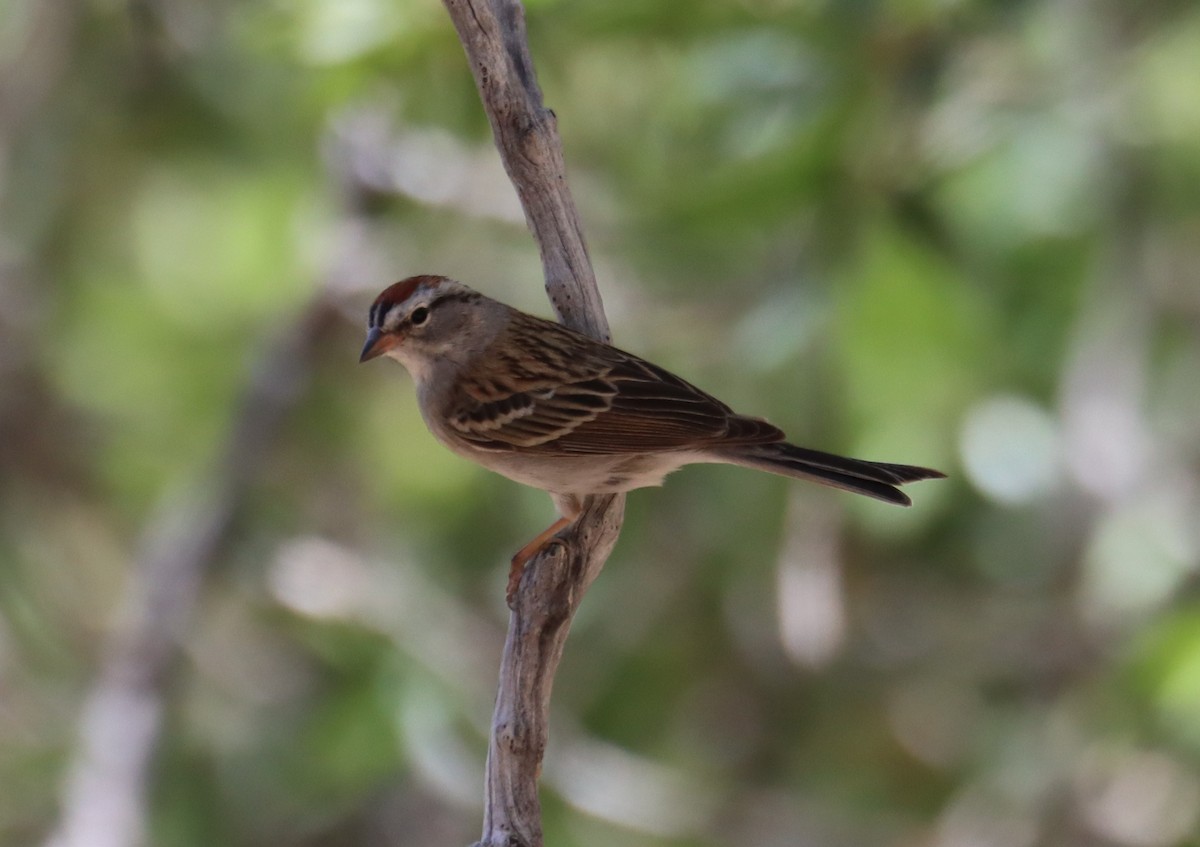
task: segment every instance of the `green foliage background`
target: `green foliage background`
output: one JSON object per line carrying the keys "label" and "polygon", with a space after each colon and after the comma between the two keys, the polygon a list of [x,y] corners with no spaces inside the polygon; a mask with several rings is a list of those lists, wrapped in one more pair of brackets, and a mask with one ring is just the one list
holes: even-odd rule
{"label": "green foliage background", "polygon": [[[547,103],[554,107],[617,343],[662,363],[813,447],[946,469],[949,481],[915,486],[909,511],[730,468],[693,468],[630,500],[626,532],[578,617],[557,684],[544,796],[547,844],[627,847],[951,845],[1199,845],[1200,791],[1200,11],[1194,3],[1061,0],[530,0],[529,33]],[[261,352],[325,285],[346,320],[323,335],[293,407],[261,457],[167,681],[163,735],[149,784],[149,842],[158,845],[463,845],[477,838],[486,732],[504,618],[506,557],[553,518],[548,499],[454,459],[423,431],[406,375],[390,363],[356,366],[364,309],[380,287],[409,273],[445,272],[526,309],[547,313],[536,252],[498,163],[461,48],[435,0],[5,1],[0,8],[0,845],[38,844],[53,830],[91,686],[163,505],[213,469]],[[349,137],[375,151],[348,163],[373,190],[348,216],[331,150]]]}

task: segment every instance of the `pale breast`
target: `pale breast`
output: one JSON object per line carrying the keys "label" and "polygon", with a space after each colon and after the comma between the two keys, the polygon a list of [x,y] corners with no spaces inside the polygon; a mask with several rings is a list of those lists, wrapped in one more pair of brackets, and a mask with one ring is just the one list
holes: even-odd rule
{"label": "pale breast", "polygon": [[592,455],[547,457],[515,454],[511,452],[486,451],[447,442],[447,446],[466,458],[518,482],[553,493],[582,495],[616,493],[660,485],[666,475],[695,459],[686,453],[634,454],[615,456],[596,456]]}

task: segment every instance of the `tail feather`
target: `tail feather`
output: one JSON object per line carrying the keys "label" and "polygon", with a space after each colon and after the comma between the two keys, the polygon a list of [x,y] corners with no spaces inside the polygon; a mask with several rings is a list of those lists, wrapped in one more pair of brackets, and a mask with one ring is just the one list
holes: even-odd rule
{"label": "tail feather", "polygon": [[896,487],[914,481],[945,477],[942,472],[924,467],[859,460],[801,447],[784,442],[746,447],[724,453],[728,461],[790,477],[806,479],[903,506],[911,506],[911,499]]}

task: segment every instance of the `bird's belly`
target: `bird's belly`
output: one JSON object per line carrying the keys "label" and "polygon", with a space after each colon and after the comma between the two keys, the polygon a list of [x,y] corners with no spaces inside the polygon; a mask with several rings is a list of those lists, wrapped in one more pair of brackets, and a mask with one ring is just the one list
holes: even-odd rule
{"label": "bird's belly", "polygon": [[468,457],[482,465],[515,481],[553,493],[585,495],[623,492],[639,488],[662,485],[663,477],[687,462],[686,454],[633,454],[625,456],[526,456],[516,457],[509,453],[479,452]]}

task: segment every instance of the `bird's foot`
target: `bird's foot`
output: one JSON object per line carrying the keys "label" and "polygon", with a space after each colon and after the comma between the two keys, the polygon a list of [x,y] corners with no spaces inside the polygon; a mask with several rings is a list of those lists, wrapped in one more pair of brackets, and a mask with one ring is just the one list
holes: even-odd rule
{"label": "bird's foot", "polygon": [[515,600],[527,563],[538,554],[557,533],[571,523],[570,519],[564,517],[558,519],[544,531],[523,547],[512,557],[506,590],[506,603],[510,609],[514,608]]}

